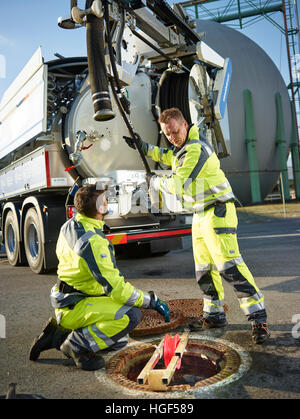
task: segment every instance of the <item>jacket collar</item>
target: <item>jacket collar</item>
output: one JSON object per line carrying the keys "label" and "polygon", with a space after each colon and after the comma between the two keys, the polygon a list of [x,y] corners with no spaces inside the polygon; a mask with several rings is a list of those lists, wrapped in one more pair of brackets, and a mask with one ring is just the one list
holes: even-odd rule
{"label": "jacket collar", "polygon": [[189,129],[187,135],[187,139],[188,141],[194,139],[192,140],[199,139],[199,132],[198,128],[195,124],[191,124],[190,126],[189,124]]}
{"label": "jacket collar", "polygon": [[75,217],[76,220],[97,228],[102,230],[105,223],[103,220],[99,220],[85,216],[85,215],[78,213],[77,213]]}

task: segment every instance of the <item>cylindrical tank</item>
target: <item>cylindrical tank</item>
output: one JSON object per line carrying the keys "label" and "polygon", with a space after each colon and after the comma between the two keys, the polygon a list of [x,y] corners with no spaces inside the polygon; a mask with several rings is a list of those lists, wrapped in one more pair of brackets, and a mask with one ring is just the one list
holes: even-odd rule
{"label": "cylindrical tank", "polygon": [[[85,85],[76,99],[68,116],[66,126],[66,144],[70,155],[74,150],[76,139],[76,131],[81,130],[85,131],[90,137],[94,137],[91,141],[87,141],[84,146],[92,146],[82,152],[82,159],[80,164],[77,168],[78,172],[84,177],[100,177],[116,170],[140,170],[144,169],[141,159],[136,151],[128,147],[125,141],[122,137],[130,135],[111,93],[113,111],[117,114],[113,120],[100,122],[93,119],[93,107],[90,86],[87,80]],[[150,77],[145,72],[139,72],[134,78],[130,86],[126,87],[127,94],[131,104],[130,107],[131,112],[129,118],[132,124],[133,129],[147,141],[156,145],[158,133],[158,126],[152,113],[152,107],[151,96],[152,94]],[[149,162],[150,167],[154,169],[154,162]]]}
{"label": "cylindrical tank", "polygon": [[278,151],[276,145],[276,116],[275,93],[281,93],[285,130],[287,155],[291,132],[291,114],[288,90],[280,73],[270,57],[253,41],[239,32],[224,25],[211,21],[197,20],[197,33],[206,32],[203,41],[224,57],[231,57],[233,70],[231,84],[227,103],[230,135],[231,156],[221,160],[221,166],[226,173],[236,195],[243,204],[251,203],[251,191],[247,150],[245,139],[245,123],[243,91],[248,88],[252,94],[256,138],[257,156],[262,200],[270,192],[278,177],[280,170]]}
{"label": "cylindrical tank", "polygon": [[[245,122],[243,90],[247,89],[252,93],[258,166],[260,177],[260,186],[262,199],[270,192],[278,177],[280,170],[280,165],[276,141],[276,116],[275,94],[281,93],[286,139],[287,155],[291,132],[291,115],[288,91],[278,69],[268,55],[254,42],[239,32],[224,25],[211,21],[197,20],[197,33],[206,32],[203,41],[225,58],[231,58],[233,71],[227,106],[230,135],[231,156],[221,160],[221,165],[229,179],[237,198],[244,204],[250,203],[252,199],[247,148],[245,137]],[[93,110],[90,87],[87,80],[74,102],[65,124],[65,142],[69,154],[73,153],[76,142],[76,132],[81,129],[87,132],[91,141],[87,141],[84,146],[93,145],[82,153],[82,160],[77,170],[84,177],[99,177],[119,169],[128,170],[145,169],[136,151],[129,148],[121,136],[129,134],[111,94],[113,109],[117,116],[110,121],[98,122],[92,118]],[[131,104],[130,118],[134,130],[140,134],[144,140],[156,145],[159,129],[152,112],[153,94],[153,84],[147,72],[138,72],[130,85],[125,88]],[[139,45],[135,40],[131,42],[137,55],[143,52],[144,44]],[[154,169],[154,163],[149,161],[150,168]],[[182,91],[178,91],[177,95],[182,95]],[[127,54],[125,49],[122,53]],[[130,51],[131,56],[135,55]]]}

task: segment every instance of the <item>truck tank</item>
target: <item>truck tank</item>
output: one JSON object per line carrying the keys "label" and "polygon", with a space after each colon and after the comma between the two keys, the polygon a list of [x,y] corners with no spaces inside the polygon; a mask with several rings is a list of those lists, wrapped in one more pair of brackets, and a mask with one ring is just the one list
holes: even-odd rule
{"label": "truck tank", "polygon": [[[263,199],[270,193],[278,178],[280,171],[279,155],[276,144],[276,114],[275,93],[281,94],[286,137],[286,150],[287,156],[292,123],[289,96],[283,78],[270,57],[253,41],[239,32],[216,22],[197,20],[197,33],[206,32],[203,40],[222,56],[231,57],[233,72],[227,106],[228,114],[229,134],[224,132],[225,136],[230,137],[230,147],[231,155],[221,160],[221,165],[229,179],[237,197],[243,205],[251,203],[251,190],[247,147],[245,139],[245,117],[243,91],[248,88],[252,95],[256,136],[257,158],[259,171],[261,195]],[[96,177],[111,173],[117,170],[138,170],[144,168],[136,152],[128,147],[121,136],[127,135],[127,129],[114,101],[112,103],[116,116],[113,120],[98,123],[92,119],[93,109],[89,83],[87,79],[75,101],[69,114],[66,119],[65,130],[65,140],[68,153],[72,154],[76,146],[76,132],[83,129],[88,135],[88,139],[85,143],[86,148],[82,155],[82,159],[76,170],[84,177]],[[156,145],[159,131],[153,112],[153,87],[147,72],[138,72],[134,78],[132,83],[125,88],[131,104],[130,116],[134,129],[148,142]],[[134,38],[135,53],[139,54],[145,49],[145,45]],[[150,168],[154,168],[153,162],[149,161]]]}
{"label": "truck tank", "polygon": [[243,204],[251,203],[251,192],[247,148],[245,140],[245,121],[243,95],[244,89],[250,89],[252,96],[256,136],[257,156],[262,200],[271,191],[278,178],[280,171],[279,155],[276,145],[276,116],[275,93],[281,93],[286,140],[286,152],[288,156],[288,147],[290,140],[292,126],[290,104],[288,91],[281,75],[276,66],[267,54],[253,41],[239,32],[224,25],[211,21],[197,20],[197,33],[206,32],[203,40],[222,56],[231,57],[233,70],[229,95],[227,103],[230,135],[231,156],[221,160],[222,168],[226,173],[236,195]]}
{"label": "truck tank", "polygon": [[[96,122],[92,117],[94,113],[89,80],[87,79],[73,105],[70,114],[67,116],[65,128],[65,141],[69,155],[74,151],[76,143],[76,133],[81,130],[85,131],[88,135],[88,139],[85,143],[86,148],[82,154],[82,159],[80,163],[77,167],[77,170],[84,178],[105,176],[117,170],[143,170],[144,168],[141,160],[138,156],[136,151],[128,147],[122,136],[129,135],[125,124],[114,100],[112,100],[112,107],[116,115],[114,119],[107,121]],[[135,131],[141,135],[149,143],[156,144],[158,133],[158,126],[152,113],[151,98],[151,79],[145,72],[139,72],[135,76],[131,84],[126,87],[127,96],[130,101],[130,119]],[[154,164],[149,161],[149,167],[154,168]]]}

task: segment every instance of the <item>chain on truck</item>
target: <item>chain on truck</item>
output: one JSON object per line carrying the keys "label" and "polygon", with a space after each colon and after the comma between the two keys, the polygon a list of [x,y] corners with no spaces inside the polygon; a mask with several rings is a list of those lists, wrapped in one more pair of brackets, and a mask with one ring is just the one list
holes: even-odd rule
{"label": "chain on truck", "polygon": [[137,133],[149,143],[165,147],[171,146],[160,131],[158,117],[163,110],[172,107],[180,108],[187,121],[198,125],[202,133],[213,146],[220,158],[229,155],[222,133],[222,123],[225,111],[231,73],[231,60],[222,57],[209,47],[193,29],[193,22],[189,20],[180,4],[171,7],[163,0],[87,0],[81,9],[76,0],[70,0],[70,15],[58,18],[58,25],[64,29],[86,28],[87,57],[66,58],[56,54],[56,59],[44,63],[40,47],[4,94],[0,106],[0,187],[2,239],[9,263],[14,266],[28,264],[34,273],[42,273],[55,268],[57,264],[55,252],[56,242],[61,225],[74,214],[73,199],[75,189],[86,183],[105,182],[108,186],[108,202],[112,212],[106,218],[107,236],[119,249],[126,248],[134,252],[139,248],[150,253],[165,252],[181,247],[182,237],[191,234],[191,214],[186,213],[178,202],[173,202],[170,196],[163,194],[161,208],[151,209],[145,180],[147,172],[170,174],[170,168],[147,161],[140,151],[129,148],[122,137]]}

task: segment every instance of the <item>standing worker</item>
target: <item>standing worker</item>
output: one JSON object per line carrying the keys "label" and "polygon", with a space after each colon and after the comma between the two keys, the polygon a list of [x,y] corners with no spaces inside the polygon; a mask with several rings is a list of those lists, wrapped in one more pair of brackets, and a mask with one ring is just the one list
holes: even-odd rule
{"label": "standing worker", "polygon": [[[162,191],[175,195],[180,198],[184,208],[193,212],[192,233],[193,252],[195,264],[196,278],[204,298],[203,318],[199,321],[190,324],[191,331],[208,328],[223,327],[227,324],[224,308],[224,291],[222,283],[222,277],[233,286],[239,301],[242,310],[252,325],[252,338],[255,344],[260,344],[266,341],[270,335],[267,325],[267,316],[264,303],[264,297],[257,286],[239,251],[237,239],[237,216],[234,202],[235,198],[229,183],[220,167],[220,162],[216,154],[204,138],[200,137],[198,129],[195,125],[189,126],[178,108],[164,110],[158,119],[162,130],[167,139],[175,147],[163,148],[149,144],[141,140],[137,134],[135,140],[140,142],[140,147],[145,155],[155,161],[172,167],[172,172],[170,176],[157,176],[152,173],[147,175],[150,186],[150,195]],[[135,148],[135,143],[130,137],[123,137],[131,148]]]}
{"label": "standing worker", "polygon": [[86,370],[96,370],[104,367],[104,359],[96,353],[103,350],[118,350],[128,343],[128,333],[135,328],[141,319],[141,311],[138,307],[153,309],[163,315],[166,321],[170,321],[168,305],[159,300],[153,292],[143,292],[124,280],[116,265],[113,246],[102,231],[104,224],[103,219],[107,212],[106,190],[97,190],[96,185],[87,185],[80,188],[76,193],[74,203],[77,215],[65,223],[61,229],[56,248],[58,260],[58,283],[52,288],[50,298],[55,311],[56,321],[53,317],[47,322],[40,336],[35,339],[30,350],[30,360],[35,361],[42,351],[53,348],[59,349],[68,357],[73,359],[77,367]]}

